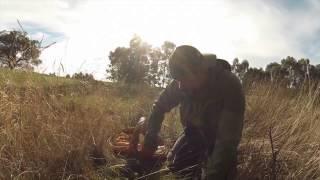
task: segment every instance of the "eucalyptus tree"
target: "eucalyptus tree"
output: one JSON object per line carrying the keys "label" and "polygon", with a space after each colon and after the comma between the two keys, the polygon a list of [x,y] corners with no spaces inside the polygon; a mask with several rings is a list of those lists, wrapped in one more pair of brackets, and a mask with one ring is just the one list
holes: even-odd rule
{"label": "eucalyptus tree", "polygon": [[27,34],[26,32],[21,31],[17,31],[13,30],[15,31],[1,31],[0,34],[0,66],[2,67],[6,67],[11,69],[20,68],[26,68],[33,69],[33,66],[37,66],[42,62],[39,58],[42,49],[41,44],[39,41],[30,39]]}

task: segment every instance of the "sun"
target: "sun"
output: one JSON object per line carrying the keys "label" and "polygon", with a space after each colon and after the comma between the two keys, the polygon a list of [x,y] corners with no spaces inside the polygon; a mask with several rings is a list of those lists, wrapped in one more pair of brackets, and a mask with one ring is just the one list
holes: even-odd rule
{"label": "sun", "polygon": [[[165,0],[161,1],[141,0],[134,1],[128,0],[120,0],[94,1],[87,1],[72,11],[68,11],[69,23],[67,23],[61,28],[66,35],[66,39],[64,45],[56,46],[57,48],[46,55],[50,59],[59,56],[63,64],[69,68],[71,72],[78,72],[81,64],[85,61],[91,64],[97,63],[96,59],[106,59],[109,52],[119,46],[128,47],[130,39],[136,34],[140,36],[142,40],[150,44],[155,47],[161,46],[164,41],[170,41],[178,45],[192,45],[204,53],[212,53],[217,55],[217,57],[226,59],[230,61],[238,55],[240,46],[250,46],[249,41],[254,42],[256,37],[256,29],[255,25],[249,17],[245,15],[237,16],[233,13],[234,9],[230,8],[230,5],[224,1],[205,0],[201,1],[195,0]],[[100,71],[104,74],[104,69]]]}

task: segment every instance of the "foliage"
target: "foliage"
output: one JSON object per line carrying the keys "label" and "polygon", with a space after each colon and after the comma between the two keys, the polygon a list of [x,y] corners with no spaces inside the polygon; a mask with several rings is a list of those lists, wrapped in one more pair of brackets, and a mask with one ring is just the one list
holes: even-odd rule
{"label": "foliage", "polygon": [[310,60],[303,58],[297,61],[294,57],[288,56],[279,62],[281,63],[275,62],[268,63],[264,71],[262,68],[258,69],[249,67],[249,64],[247,60],[243,60],[240,64],[238,58],[235,58],[232,65],[232,72],[244,83],[249,84],[258,80],[277,82],[282,81],[288,88],[300,88],[305,82],[309,85],[316,82],[320,81],[320,65],[314,65],[310,64]]}
{"label": "foliage", "polygon": [[282,70],[284,69],[280,66],[282,65],[276,62],[275,62],[268,64],[266,67],[266,73],[267,71],[270,75],[271,81],[273,81],[275,77],[282,78],[285,76],[285,71]]}
{"label": "foliage", "polygon": [[42,62],[39,58],[41,51],[40,42],[36,40],[32,40],[28,37],[26,32],[18,31],[1,31],[0,34],[0,67],[7,67],[11,69],[20,68],[33,69],[33,65],[37,66]]}
{"label": "foliage", "polygon": [[[92,74],[86,73],[85,73],[79,72],[81,73],[76,73],[72,75],[72,78],[84,81],[91,81],[95,80]],[[68,78],[68,75],[65,77]],[[69,77],[70,79],[70,74]]]}
{"label": "foliage", "polygon": [[248,86],[246,85],[254,83],[256,82],[267,81],[268,77],[268,73],[266,72],[261,68],[248,68],[247,72],[244,74],[243,79],[244,86]]}
{"label": "foliage", "polygon": [[240,80],[243,80],[245,75],[247,72],[249,68],[249,62],[247,60],[243,60],[240,64],[239,61],[239,59],[237,58],[236,57],[233,61],[231,68],[232,72],[238,76]]}
{"label": "foliage", "polygon": [[111,80],[119,81],[123,81],[126,83],[140,83],[144,81],[147,75],[149,63],[148,54],[150,50],[150,45],[142,41],[141,37],[136,36],[130,40],[130,47],[128,48],[124,47],[120,47],[116,48],[113,52],[111,51],[109,56],[111,69],[109,71]]}
{"label": "foliage", "polygon": [[170,55],[173,51],[175,47],[173,43],[166,41],[160,48],[152,46],[142,40],[139,36],[136,35],[130,40],[129,47],[118,47],[113,51],[109,52],[109,57],[110,63],[107,71],[109,74],[109,79],[113,81],[121,81],[127,84],[141,83],[145,83],[154,86],[160,86],[164,87],[168,83],[169,79],[168,66],[168,59]]}
{"label": "foliage", "polygon": [[[154,87],[165,87],[171,79],[168,70],[168,59],[176,47],[174,43],[167,41],[165,41],[161,47],[153,47],[149,44],[145,42],[138,36],[134,36],[130,41],[130,47],[118,47],[113,51],[111,51],[109,55],[110,63],[107,71],[109,74],[109,79],[115,82],[123,82],[127,84],[141,83],[145,83]],[[243,83],[247,85],[258,80],[269,81],[273,82],[280,81],[286,86],[290,88],[299,88],[305,83],[311,84],[313,82],[320,80],[320,65],[314,65],[310,64],[310,60],[304,58],[297,60],[294,57],[288,56],[285,58],[280,60],[280,63],[276,62],[272,62],[267,65],[265,69],[251,68],[249,65],[249,61],[245,59],[241,61],[237,58],[234,59],[231,67],[233,72],[241,81]]]}

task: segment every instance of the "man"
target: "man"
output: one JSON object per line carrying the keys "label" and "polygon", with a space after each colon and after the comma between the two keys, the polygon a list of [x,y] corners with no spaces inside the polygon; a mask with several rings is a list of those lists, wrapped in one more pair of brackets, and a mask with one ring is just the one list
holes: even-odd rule
{"label": "man", "polygon": [[195,47],[183,45],[176,48],[169,60],[169,68],[171,75],[174,79],[166,88],[155,103],[148,121],[147,133],[146,134],[142,151],[145,157],[151,156],[157,148],[157,139],[165,113],[169,111],[176,106],[180,105],[180,114],[181,122],[184,128],[184,132],[176,142],[172,150],[168,156],[170,170],[179,176],[185,179],[194,179],[201,178],[201,169],[204,165],[206,170],[205,178],[211,180],[230,179],[234,178],[236,168],[237,148],[242,134],[245,105],[245,100],[242,87],[237,77],[230,72],[230,66],[226,61],[222,60],[216,59],[215,55],[203,55]]}

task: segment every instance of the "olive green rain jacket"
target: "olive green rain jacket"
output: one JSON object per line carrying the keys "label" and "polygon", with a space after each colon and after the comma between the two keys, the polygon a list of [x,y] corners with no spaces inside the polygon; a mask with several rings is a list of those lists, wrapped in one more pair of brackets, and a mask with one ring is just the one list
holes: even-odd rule
{"label": "olive green rain jacket", "polygon": [[172,81],[161,94],[157,101],[154,104],[149,120],[147,132],[145,139],[145,147],[156,149],[156,144],[155,140],[160,130],[162,122],[164,118],[164,114],[176,106],[180,105],[180,112],[181,122],[184,127],[190,126],[197,129],[201,135],[203,140],[212,151],[208,153],[207,162],[207,168],[206,172],[207,179],[227,179],[231,167],[236,162],[237,154],[237,148],[242,134],[245,105],[245,99],[241,84],[238,78],[222,65],[212,56],[204,56],[208,65],[209,81],[203,89],[193,94],[186,94],[179,89],[177,81]]}

